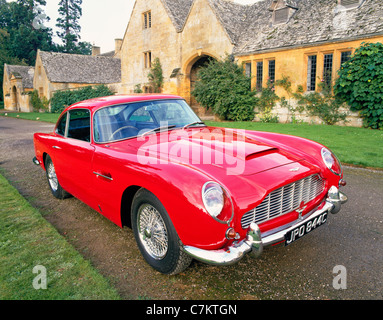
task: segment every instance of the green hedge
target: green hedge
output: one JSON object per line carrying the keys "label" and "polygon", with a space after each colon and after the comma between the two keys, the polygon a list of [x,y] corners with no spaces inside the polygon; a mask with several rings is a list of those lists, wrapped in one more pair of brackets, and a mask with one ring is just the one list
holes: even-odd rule
{"label": "green hedge", "polygon": [[59,91],[54,94],[51,100],[51,113],[61,113],[66,107],[78,102],[89,99],[100,97],[113,95],[114,93],[108,87],[104,85],[94,87],[90,86],[75,90],[71,90]]}

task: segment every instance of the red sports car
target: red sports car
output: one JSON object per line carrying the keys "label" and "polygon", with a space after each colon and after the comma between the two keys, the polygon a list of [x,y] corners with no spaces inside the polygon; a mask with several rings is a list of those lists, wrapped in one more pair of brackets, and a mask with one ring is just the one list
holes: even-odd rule
{"label": "red sports car", "polygon": [[337,213],[348,198],[338,190],[345,184],[340,162],[330,150],[316,142],[292,136],[263,132],[227,129],[206,126],[194,113],[181,97],[170,95],[129,95],[99,98],[81,102],[67,108],[60,117],[53,133],[35,133],[34,138],[36,157],[32,160],[44,169],[53,195],[60,199],[73,195],[121,227],[128,226],[132,228],[139,248],[143,256],[152,267],[165,274],[176,274],[187,268],[193,258],[210,264],[227,265],[235,263],[248,253],[259,256],[265,246],[280,243],[290,244],[327,222],[330,213]]}

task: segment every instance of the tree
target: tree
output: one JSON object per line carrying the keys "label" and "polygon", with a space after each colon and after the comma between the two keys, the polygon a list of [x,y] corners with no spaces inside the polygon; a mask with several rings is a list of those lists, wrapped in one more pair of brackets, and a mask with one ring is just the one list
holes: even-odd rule
{"label": "tree", "polygon": [[60,0],[59,5],[59,9],[58,11],[60,16],[57,20],[56,26],[61,30],[56,33],[62,41],[64,46],[59,50],[68,53],[91,54],[91,44],[86,42],[79,42],[80,36],[81,27],[79,21],[82,15],[82,0]]}
{"label": "tree", "polygon": [[19,60],[23,60],[30,65],[34,65],[38,49],[49,51],[55,51],[55,46],[52,39],[52,30],[44,25],[45,20],[50,20],[44,13],[43,8],[46,4],[46,0],[18,0],[14,2],[7,3],[2,0],[0,12],[0,28],[6,31],[9,36],[3,40],[3,48],[7,51],[9,56],[18,58]]}
{"label": "tree", "polygon": [[153,62],[151,70],[148,75],[148,78],[150,86],[151,86],[154,93],[161,93],[163,85],[163,79],[164,81],[162,67],[159,58],[156,57]]}
{"label": "tree", "polygon": [[353,111],[359,111],[363,118],[366,126],[375,129],[383,129],[383,43],[364,43],[357,49],[354,54],[348,62],[344,63],[339,71],[339,77],[336,81],[334,89],[335,94],[344,101],[348,103]]}
{"label": "tree", "polygon": [[0,101],[3,101],[3,80],[4,68],[4,64],[8,64],[13,65],[13,64],[18,65],[25,65],[25,63],[17,58],[9,55],[8,52],[4,46],[4,44],[9,36],[9,35],[5,30],[1,29],[0,30]]}
{"label": "tree", "polygon": [[22,65],[34,65],[38,49],[49,51],[55,51],[55,46],[52,40],[52,30],[44,26],[45,21],[49,19],[44,13],[43,7],[46,3],[45,0],[19,0],[15,2],[8,2],[4,0],[0,0],[0,100],[4,99],[2,90],[3,82],[3,73],[4,63]]}
{"label": "tree", "polygon": [[251,79],[245,75],[243,68],[233,61],[231,57],[227,56],[223,61],[211,60],[206,67],[201,68],[197,76],[198,80],[192,93],[198,102],[207,109],[212,109],[213,113],[217,115],[224,120],[245,121],[254,119],[254,109],[258,100],[251,88]]}

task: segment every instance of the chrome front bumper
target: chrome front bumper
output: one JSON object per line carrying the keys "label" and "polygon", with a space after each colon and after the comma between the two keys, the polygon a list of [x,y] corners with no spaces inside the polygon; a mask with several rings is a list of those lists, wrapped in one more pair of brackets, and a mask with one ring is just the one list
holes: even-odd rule
{"label": "chrome front bumper", "polygon": [[225,249],[215,250],[205,250],[190,246],[184,246],[184,251],[194,258],[205,263],[215,265],[231,265],[236,263],[243,258],[246,254],[251,253],[253,257],[259,257],[262,253],[264,247],[280,242],[285,240],[285,235],[290,231],[310,220],[327,212],[334,214],[339,212],[342,204],[346,203],[348,199],[346,195],[340,192],[338,188],[332,187],[329,191],[326,201],[323,207],[307,215],[302,219],[300,219],[276,229],[270,230],[262,234],[257,224],[252,223],[245,239],[237,243],[234,243],[229,247]]}

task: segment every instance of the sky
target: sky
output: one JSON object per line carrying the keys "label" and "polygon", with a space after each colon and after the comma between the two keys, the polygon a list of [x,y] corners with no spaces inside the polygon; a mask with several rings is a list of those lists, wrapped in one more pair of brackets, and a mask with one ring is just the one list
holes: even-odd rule
{"label": "sky", "polygon": [[[82,16],[80,20],[81,30],[81,41],[89,42],[93,45],[100,47],[102,53],[112,51],[114,50],[115,44],[114,40],[118,38],[123,38],[127,26],[129,21],[130,15],[134,5],[135,0],[83,0],[82,7]],[[49,22],[43,24],[53,29],[55,36],[57,29],[55,26],[58,15],[58,4],[60,0],[46,0],[47,5],[43,8],[46,15],[50,18]],[[253,3],[261,0],[233,0],[236,2],[244,4]],[[54,41],[59,44],[59,40],[55,37]],[[13,0],[6,0],[9,2]]]}

